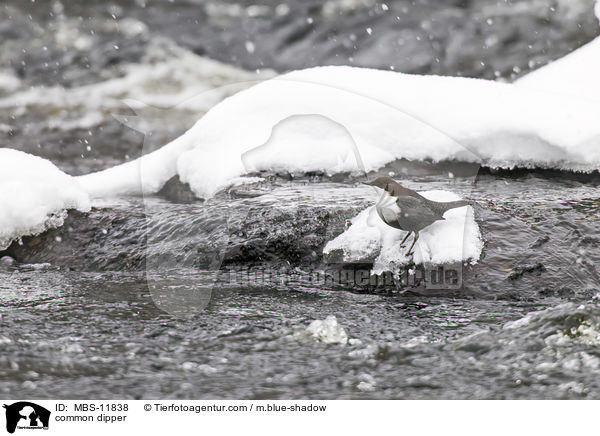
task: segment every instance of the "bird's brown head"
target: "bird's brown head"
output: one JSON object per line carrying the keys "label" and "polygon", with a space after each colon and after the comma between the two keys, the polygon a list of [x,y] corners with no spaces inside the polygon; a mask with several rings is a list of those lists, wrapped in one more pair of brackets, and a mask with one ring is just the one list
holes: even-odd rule
{"label": "bird's brown head", "polygon": [[380,176],[366,184],[377,187],[382,189],[390,194],[394,193],[394,187],[399,185],[395,180],[390,177],[386,176]]}

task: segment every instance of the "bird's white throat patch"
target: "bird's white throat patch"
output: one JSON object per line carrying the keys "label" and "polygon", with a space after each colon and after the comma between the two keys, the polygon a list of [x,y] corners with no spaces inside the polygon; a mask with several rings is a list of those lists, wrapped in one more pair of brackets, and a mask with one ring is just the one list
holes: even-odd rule
{"label": "bird's white throat patch", "polygon": [[389,223],[396,222],[398,215],[401,211],[401,210],[396,201],[397,199],[386,192],[384,190],[376,204],[376,208],[379,215],[384,222]]}

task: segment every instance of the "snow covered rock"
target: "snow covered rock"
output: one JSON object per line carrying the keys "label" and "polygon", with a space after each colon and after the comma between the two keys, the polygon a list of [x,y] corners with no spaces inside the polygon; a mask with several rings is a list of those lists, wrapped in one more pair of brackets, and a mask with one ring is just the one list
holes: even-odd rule
{"label": "snow covered rock", "polygon": [[23,152],[5,148],[0,148],[0,249],[5,249],[13,240],[25,235],[39,234],[49,228],[57,227],[63,224],[67,209],[75,209],[85,212],[90,210],[90,201],[88,195],[83,191],[74,178],[64,173],[49,161]]}
{"label": "snow covered rock", "polygon": [[[476,263],[479,259],[484,246],[479,228],[474,219],[472,206],[466,206],[449,210],[444,215],[445,220],[438,221],[422,230],[415,246],[415,250],[413,259],[405,255],[412,240],[412,235],[408,240],[406,246],[401,248],[400,243],[406,233],[388,226],[378,216],[374,205],[361,212],[352,220],[352,224],[345,232],[326,244],[323,251],[325,257],[339,249],[343,254],[342,263],[356,263],[373,262],[372,274],[380,274],[387,271],[395,272],[412,261],[417,265],[422,264],[428,266],[467,262]],[[420,193],[427,198],[436,201],[452,201],[461,199],[454,194],[446,191],[427,191]]]}
{"label": "snow covered rock", "polygon": [[[294,168],[305,171],[328,170],[332,172],[349,170],[349,164],[371,171],[397,159],[440,161],[450,159],[480,163],[493,167],[509,168],[514,166],[537,167],[588,171],[600,168],[600,123],[600,108],[595,101],[565,94],[542,92],[523,86],[465,78],[411,75],[370,69],[336,66],[314,68],[292,72],[264,82],[229,97],[214,107],[187,132],[164,147],[137,160],[105,171],[77,178],[92,196],[141,192],[155,192],[171,177],[177,175],[190,186],[198,197],[210,197],[252,168],[274,169],[293,159]],[[358,159],[347,159],[349,142],[357,151]],[[253,153],[257,150],[286,150],[287,159],[280,153]],[[255,157],[249,168],[244,159],[249,153]],[[313,142],[321,147],[320,154],[307,144]],[[329,120],[328,127],[318,120]]]}

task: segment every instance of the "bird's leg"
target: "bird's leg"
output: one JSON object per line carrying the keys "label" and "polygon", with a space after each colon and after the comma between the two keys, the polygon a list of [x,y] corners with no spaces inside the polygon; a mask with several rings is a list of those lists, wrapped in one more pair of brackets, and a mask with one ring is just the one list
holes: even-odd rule
{"label": "bird's leg", "polygon": [[402,241],[401,240],[400,246],[404,246],[403,245],[406,241],[412,232],[409,231],[405,236]]}
{"label": "bird's leg", "polygon": [[415,253],[411,253],[412,250],[415,244],[419,237],[419,232],[414,232],[414,238],[412,243],[407,253],[407,255],[410,255]]}

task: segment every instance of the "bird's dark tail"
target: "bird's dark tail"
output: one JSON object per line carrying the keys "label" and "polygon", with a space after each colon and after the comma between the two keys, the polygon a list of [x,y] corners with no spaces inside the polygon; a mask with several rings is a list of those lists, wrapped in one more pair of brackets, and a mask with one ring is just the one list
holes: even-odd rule
{"label": "bird's dark tail", "polygon": [[466,200],[457,200],[459,201],[444,202],[440,202],[435,204],[436,208],[440,214],[442,214],[451,209],[452,209],[469,205],[471,205],[471,202]]}

